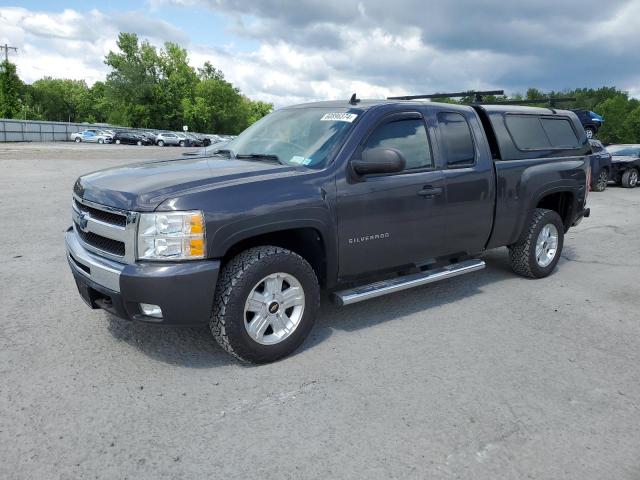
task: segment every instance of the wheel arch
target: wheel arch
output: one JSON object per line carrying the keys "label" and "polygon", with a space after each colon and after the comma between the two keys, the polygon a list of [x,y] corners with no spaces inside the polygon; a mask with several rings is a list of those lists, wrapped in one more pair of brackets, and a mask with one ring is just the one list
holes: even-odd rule
{"label": "wheel arch", "polygon": [[260,228],[242,232],[234,236],[216,252],[221,256],[223,265],[243,251],[256,246],[276,246],[290,250],[301,256],[311,265],[321,285],[326,286],[333,283],[331,279],[335,272],[335,262],[331,260],[330,248],[322,229],[312,223],[290,227],[283,225],[270,228]]}
{"label": "wheel arch", "polygon": [[574,213],[575,196],[573,192],[569,190],[558,190],[556,191],[546,192],[542,194],[536,199],[535,203],[532,207],[532,212],[537,208],[541,208],[551,210],[557,212],[562,220],[566,232],[571,226]]}

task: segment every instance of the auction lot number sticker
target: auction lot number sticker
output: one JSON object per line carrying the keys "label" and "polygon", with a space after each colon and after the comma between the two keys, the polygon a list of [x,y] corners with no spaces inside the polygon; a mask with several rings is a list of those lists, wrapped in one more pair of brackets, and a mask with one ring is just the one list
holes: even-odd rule
{"label": "auction lot number sticker", "polygon": [[338,112],[334,113],[326,113],[321,119],[321,121],[339,121],[351,123],[356,119],[358,115],[353,113],[343,113]]}

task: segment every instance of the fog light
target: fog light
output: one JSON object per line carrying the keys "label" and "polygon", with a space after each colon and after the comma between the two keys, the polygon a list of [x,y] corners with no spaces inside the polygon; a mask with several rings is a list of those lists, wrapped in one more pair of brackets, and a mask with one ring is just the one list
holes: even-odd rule
{"label": "fog light", "polygon": [[140,303],[140,307],[143,314],[147,316],[158,318],[163,318],[162,311],[160,307],[161,306],[150,304]]}

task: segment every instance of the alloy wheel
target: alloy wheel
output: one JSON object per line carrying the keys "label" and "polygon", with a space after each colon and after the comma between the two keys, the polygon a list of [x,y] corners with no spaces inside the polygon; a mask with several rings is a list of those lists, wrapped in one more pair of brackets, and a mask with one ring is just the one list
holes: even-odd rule
{"label": "alloy wheel", "polygon": [[246,301],[244,311],[244,324],[247,332],[252,339],[261,345],[273,345],[283,341],[291,335],[299,325],[304,313],[305,303],[305,294],[301,283],[291,274],[280,272],[266,276],[255,285],[250,292]]}
{"label": "alloy wheel", "polygon": [[555,257],[557,252],[559,235],[556,226],[552,224],[546,224],[541,230],[536,241],[536,246],[535,253],[537,262],[540,267],[544,268],[551,264]]}

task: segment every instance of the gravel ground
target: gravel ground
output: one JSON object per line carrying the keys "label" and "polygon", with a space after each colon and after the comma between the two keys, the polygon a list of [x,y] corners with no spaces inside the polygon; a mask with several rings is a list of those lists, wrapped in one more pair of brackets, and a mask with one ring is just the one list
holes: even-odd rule
{"label": "gravel ground", "polygon": [[86,307],[77,293],[65,260],[63,234],[70,221],[70,197],[73,180],[82,173],[151,156],[177,156],[180,149],[57,144],[41,145],[0,145],[0,245],[0,375],[0,479],[316,478],[441,478],[640,479],[640,316],[637,308],[640,289],[640,191],[613,187],[601,194],[591,193],[592,216],[568,234],[560,266],[552,277],[534,282],[511,274],[505,248],[486,253],[487,270],[340,309],[324,300],[316,327],[297,355],[267,366],[242,366],[218,348],[206,329],[172,329],[126,323]]}

